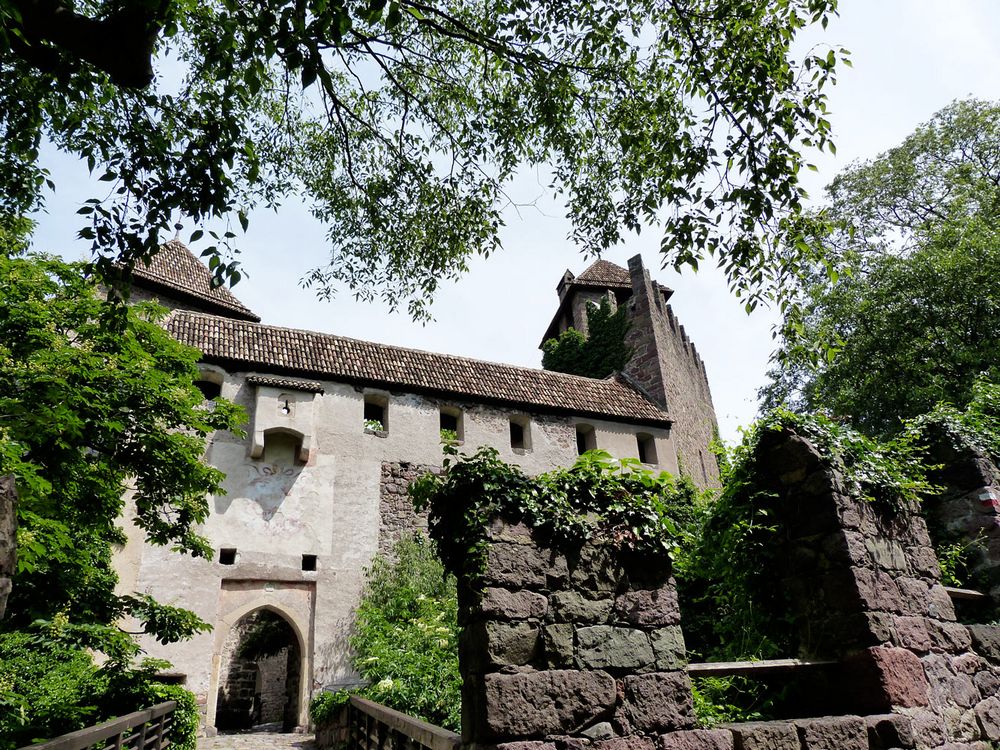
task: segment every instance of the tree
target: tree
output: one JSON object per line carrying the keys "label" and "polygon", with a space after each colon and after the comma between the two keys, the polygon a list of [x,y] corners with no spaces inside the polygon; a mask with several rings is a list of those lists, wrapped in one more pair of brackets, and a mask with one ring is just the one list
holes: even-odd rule
{"label": "tree", "polygon": [[632,349],[626,345],[626,337],[630,324],[623,306],[612,313],[609,301],[603,298],[599,305],[589,303],[587,312],[588,334],[586,338],[577,329],[569,328],[558,337],[545,341],[543,345],[543,368],[552,370],[603,379],[614,372],[623,370],[633,355]]}
{"label": "tree", "polygon": [[144,631],[168,644],[208,627],[190,612],[158,603],[148,596],[115,594],[116,577],[111,564],[112,547],[126,542],[119,524],[127,491],[135,508],[134,521],[152,544],[171,545],[182,553],[211,557],[211,548],[195,529],[208,515],[207,495],[221,492],[222,473],[202,463],[206,435],[217,429],[239,429],[241,409],[219,399],[208,408],[194,384],[198,352],[173,341],[156,322],[163,309],[147,304],[124,307],[101,300],[93,282],[84,281],[81,267],[48,257],[0,253],[0,458],[0,475],[14,475],[18,492],[18,566],[1,631],[35,631],[40,621],[63,642],[104,652],[114,664],[127,665],[139,651],[133,637],[116,626],[122,616],[134,616]]}
{"label": "tree", "polygon": [[[1000,229],[1000,105],[970,99],[946,107],[894,149],[842,173],[828,188],[830,203],[824,217],[831,222],[828,259],[844,269],[839,275],[818,267],[805,288],[802,314],[786,318],[784,342],[764,396],[770,405],[784,400],[804,409],[826,408],[838,415],[851,417],[857,426],[873,434],[888,435],[900,429],[903,420],[927,412],[940,400],[963,406],[971,401],[975,380],[982,375],[997,377],[1000,339]],[[833,343],[829,358],[815,358],[825,342]]]}
{"label": "tree", "polygon": [[[775,238],[795,233],[803,194],[796,175],[807,162],[803,150],[832,148],[823,85],[834,81],[837,50],[812,51],[796,61],[789,50],[797,32],[836,13],[836,0],[644,0],[632,3],[426,0],[281,0],[270,2],[227,0],[0,0],[0,209],[19,216],[39,206],[51,181],[38,156],[42,139],[82,159],[109,187],[79,210],[89,221],[79,233],[92,242],[96,270],[109,280],[155,253],[177,221],[196,226],[191,242],[215,219],[246,229],[251,208],[304,200],[328,227],[332,260],[305,280],[327,295],[341,282],[362,298],[380,297],[421,317],[439,282],[462,274],[469,256],[495,251],[509,184],[520,169],[542,166],[551,172],[551,189],[565,199],[574,242],[591,254],[650,223],[662,229],[664,262],[692,266],[712,254],[750,305],[781,291],[810,247],[800,240],[779,254]],[[238,281],[241,273],[229,250],[235,231],[214,231],[205,252],[218,280]]]}

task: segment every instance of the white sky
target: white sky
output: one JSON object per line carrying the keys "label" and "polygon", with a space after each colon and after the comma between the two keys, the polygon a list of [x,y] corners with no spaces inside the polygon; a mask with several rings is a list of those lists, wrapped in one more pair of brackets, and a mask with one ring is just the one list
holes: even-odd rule
{"label": "white sky", "polygon": [[[432,310],[437,321],[426,325],[413,323],[403,313],[391,314],[380,304],[359,304],[345,292],[331,303],[318,301],[297,283],[310,268],[323,264],[326,255],[323,229],[302,206],[286,206],[278,214],[258,212],[241,244],[241,262],[249,275],[233,292],[269,324],[319,330],[358,338],[528,366],[540,366],[539,340],[556,308],[555,285],[567,267],[579,274],[587,264],[567,239],[568,225],[558,205],[541,200],[541,208],[509,213],[502,237],[504,250],[488,259],[475,259],[466,278],[441,290]],[[1000,3],[996,0],[841,0],[840,18],[832,21],[826,34],[811,31],[806,43],[822,42],[849,48],[854,67],[840,69],[840,82],[829,95],[838,155],[814,159],[820,172],[808,174],[806,186],[814,198],[821,197],[823,185],[852,160],[869,158],[901,141],[917,125],[956,98],[1000,99]],[[740,303],[730,295],[720,271],[704,266],[699,273],[658,271],[658,235],[649,231],[604,254],[605,259],[624,265],[630,256],[640,252],[655,278],[675,290],[672,305],[705,360],[723,437],[730,441],[756,414],[756,391],[765,381],[775,315],[765,310],[746,316]],[[48,213],[37,217],[36,249],[78,256],[83,252],[74,237],[81,224],[74,211],[93,192],[85,168],[52,153],[49,165],[58,190],[48,203]],[[532,197],[544,195],[543,188],[527,178],[517,187]]]}

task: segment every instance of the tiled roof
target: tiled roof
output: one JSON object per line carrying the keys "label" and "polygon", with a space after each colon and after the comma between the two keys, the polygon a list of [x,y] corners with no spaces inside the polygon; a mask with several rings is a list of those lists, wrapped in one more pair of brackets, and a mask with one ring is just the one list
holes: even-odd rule
{"label": "tiled roof", "polygon": [[596,417],[621,422],[669,425],[669,415],[621,379],[594,379],[537,369],[518,367],[380,344],[320,333],[270,326],[176,309],[165,323],[173,337],[202,351],[205,360],[259,371],[304,375],[337,381],[395,386],[417,392],[467,398],[483,402],[511,404],[552,412]]}
{"label": "tiled roof", "polygon": [[299,380],[285,378],[265,376],[250,376],[246,378],[246,382],[250,385],[264,386],[289,390],[296,390],[315,393],[324,393],[324,389],[321,383],[315,381]]}
{"label": "tiled roof", "polygon": [[261,319],[242,303],[225,286],[212,287],[212,272],[182,243],[176,239],[165,243],[157,254],[153,256],[148,267],[140,263],[133,269],[133,275],[139,285],[157,287],[180,297],[191,299],[197,304],[216,314],[256,321]]}
{"label": "tiled roof", "polygon": [[572,280],[572,283],[609,287],[631,288],[631,278],[628,270],[611,262],[601,259],[594,263]]}

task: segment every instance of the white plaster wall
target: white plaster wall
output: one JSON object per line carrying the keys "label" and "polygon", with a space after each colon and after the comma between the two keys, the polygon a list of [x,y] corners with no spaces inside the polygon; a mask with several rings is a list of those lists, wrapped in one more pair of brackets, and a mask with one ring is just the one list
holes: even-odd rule
{"label": "white plaster wall", "polygon": [[[302,670],[306,690],[352,677],[347,636],[363,583],[363,571],[378,549],[381,466],[383,461],[440,464],[439,411],[443,405],[463,410],[464,453],[486,444],[497,449],[503,459],[536,474],[576,460],[576,424],[581,421],[594,427],[597,445],[617,457],[638,457],[636,432],[653,435],[663,469],[676,470],[676,454],[668,430],[629,426],[598,420],[532,415],[498,408],[374,389],[369,392],[388,396],[387,432],[383,436],[365,433],[363,425],[364,390],[326,381],[324,394],[304,394],[297,402],[294,429],[307,433],[310,449],[306,463],[249,457],[254,425],[281,426],[276,410],[277,390],[245,385],[246,373],[228,373],[222,385],[222,395],[243,405],[248,411],[247,437],[215,433],[207,453],[208,461],[226,473],[226,495],[211,499],[211,515],[202,530],[215,548],[237,548],[235,565],[186,558],[166,550],[146,548],[143,555],[121,558],[127,567],[139,564],[139,571],[129,571],[127,580],[164,602],[189,608],[218,629],[184,643],[164,646],[147,639],[144,644],[149,654],[170,660],[187,678],[186,685],[207,702],[209,720],[213,717],[218,664],[233,616],[231,589],[236,586],[246,600],[266,602],[283,591],[296,598],[296,628],[303,631],[303,653],[313,646],[311,669]],[[516,452],[510,447],[509,422],[511,415],[529,416],[530,450]],[[318,555],[316,572],[301,571],[302,554]],[[268,409],[268,415],[254,413],[256,408]],[[312,607],[308,616],[299,610]]]}

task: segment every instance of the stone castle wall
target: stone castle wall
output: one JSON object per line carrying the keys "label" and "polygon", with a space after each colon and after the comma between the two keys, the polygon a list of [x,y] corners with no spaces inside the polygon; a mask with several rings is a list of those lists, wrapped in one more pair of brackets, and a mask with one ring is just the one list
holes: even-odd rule
{"label": "stone castle wall", "polygon": [[718,484],[718,466],[714,455],[709,450],[709,445],[717,433],[717,423],[705,368],[700,356],[663,296],[653,285],[648,271],[642,266],[641,257],[637,256],[628,261],[634,292],[627,304],[632,324],[626,341],[635,351],[624,372],[648,395],[666,408],[674,422],[672,433],[681,470],[703,486]]}

